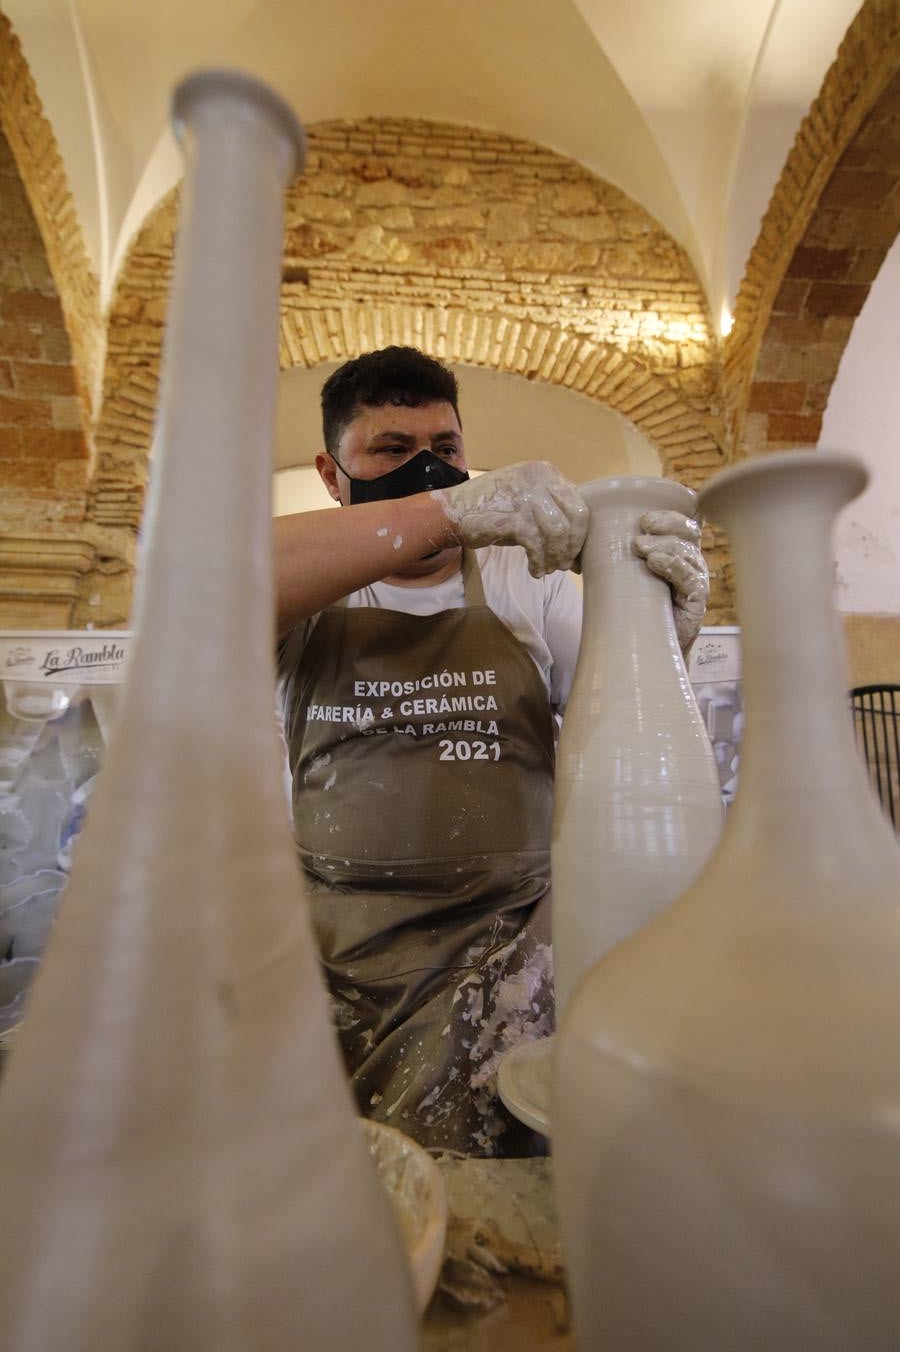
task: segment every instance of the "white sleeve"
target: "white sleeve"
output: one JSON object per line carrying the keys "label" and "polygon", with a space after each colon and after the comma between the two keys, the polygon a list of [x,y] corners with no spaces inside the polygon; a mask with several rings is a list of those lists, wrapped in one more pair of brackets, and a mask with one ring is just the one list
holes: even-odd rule
{"label": "white sleeve", "polygon": [[550,698],[553,711],[561,715],[565,709],[574,676],[580,643],[582,620],[582,595],[580,587],[571,573],[559,572],[550,575],[546,580],[543,614],[544,624],[544,638],[552,654],[553,661],[550,676]]}

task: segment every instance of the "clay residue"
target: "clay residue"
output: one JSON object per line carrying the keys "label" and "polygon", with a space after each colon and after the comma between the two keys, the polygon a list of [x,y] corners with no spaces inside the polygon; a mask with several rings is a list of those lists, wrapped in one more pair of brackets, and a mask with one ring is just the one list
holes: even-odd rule
{"label": "clay residue", "polygon": [[[458,1040],[460,1060],[451,1067],[446,1078],[434,1087],[416,1104],[416,1112],[430,1129],[449,1119],[459,1106],[458,1094],[448,1093],[464,1075],[468,1080],[469,1092],[480,1122],[471,1135],[471,1149],[487,1156],[496,1152],[498,1138],[507,1130],[508,1122],[497,1095],[496,1072],[505,1055],[520,1043],[545,1038],[553,1032],[552,971],[552,952],[549,945],[540,944],[523,958],[521,953],[527,941],[520,936],[492,952],[489,942],[480,941],[467,956],[475,967],[470,976],[460,983],[453,1000],[453,1016],[463,1028]],[[448,1024],[442,1032],[450,1037]]]}
{"label": "clay residue", "polygon": [[553,571],[571,567],[579,553],[586,534],[589,512],[576,487],[551,464],[540,461],[529,461],[492,471],[449,489],[435,490],[432,495],[439,500],[447,516],[457,527],[461,542],[472,549],[493,544],[517,544],[525,548],[531,573],[537,577]]}
{"label": "clay residue", "polygon": [[[432,1324],[444,1323],[467,1334],[460,1346],[483,1347],[515,1345],[503,1340],[503,1332],[519,1331],[519,1346],[570,1348],[570,1320],[564,1285],[564,1272],[548,1159],[478,1160],[443,1155],[436,1158],[446,1183],[450,1210],[444,1263],[440,1277],[441,1308],[432,1307]],[[492,1312],[490,1323],[472,1322],[474,1317]],[[456,1324],[464,1316],[466,1325]]]}

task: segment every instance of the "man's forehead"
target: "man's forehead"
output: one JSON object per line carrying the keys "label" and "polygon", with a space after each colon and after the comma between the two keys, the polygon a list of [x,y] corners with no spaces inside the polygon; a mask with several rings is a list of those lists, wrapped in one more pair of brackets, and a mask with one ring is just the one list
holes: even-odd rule
{"label": "man's forehead", "polygon": [[363,405],[358,407],[346,430],[356,430],[370,436],[392,431],[400,433],[428,431],[432,435],[442,432],[461,433],[460,425],[452,405],[445,401],[435,401],[415,406],[389,403],[377,406]]}

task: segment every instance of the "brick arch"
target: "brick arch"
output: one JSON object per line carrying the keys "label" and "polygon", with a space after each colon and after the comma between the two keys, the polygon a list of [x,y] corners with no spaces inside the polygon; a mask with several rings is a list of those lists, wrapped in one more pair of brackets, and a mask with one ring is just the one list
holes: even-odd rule
{"label": "brick arch", "polygon": [[478,315],[499,311],[515,320],[553,326],[600,344],[611,344],[670,384],[699,415],[712,416],[719,401],[719,352],[702,289],[686,253],[642,206],[574,161],[535,144],[473,128],[400,119],[366,120],[353,123],[327,123],[311,128],[307,171],[287,193],[284,308],[298,313],[340,309],[351,303],[426,309],[454,308]]}
{"label": "brick arch", "polygon": [[658,450],[665,473],[686,483],[698,483],[723,460],[720,447],[702,417],[671,386],[612,343],[600,343],[572,333],[559,325],[541,324],[498,311],[474,313],[458,307],[359,306],[307,312],[302,317],[289,309],[283,314],[281,328],[282,366],[306,366],[345,360],[376,347],[392,343],[421,347],[444,361],[482,367],[556,385],[588,397],[629,419]]}
{"label": "brick arch", "polygon": [[[668,472],[691,483],[721,461],[721,399],[719,353],[702,290],[686,254],[642,207],[577,164],[542,147],[470,128],[405,120],[367,120],[311,126],[306,172],[287,192],[280,345],[282,367],[340,359],[389,341],[409,341],[445,357],[556,382],[607,404],[631,419],[658,448]],[[96,431],[98,466],[91,500],[96,519],[138,522],[152,427],[178,199],[176,189],[150,214],[123,267],[108,322],[104,400]]]}
{"label": "brick arch", "polygon": [[[3,541],[0,547],[0,626],[58,628],[96,618],[93,609],[78,615],[79,604],[103,585],[105,572],[121,572],[118,542],[110,548],[90,521],[89,478],[92,456],[91,429],[103,358],[104,328],[100,314],[99,285],[90,262],[59,149],[18,40],[6,17],[0,14],[0,118],[4,228],[0,371],[9,383],[4,398],[6,429],[0,463]],[[105,622],[122,624],[128,612],[109,613]]]}
{"label": "brick arch", "polygon": [[790,445],[814,445],[818,441],[824,409],[852,328],[881,265],[900,228],[900,148],[896,129],[900,120],[900,10],[894,0],[867,0],[849,29],[817,99],[801,127],[773,195],[738,296],[734,328],[725,349],[728,458]]}
{"label": "brick arch", "polygon": [[[483,367],[557,385],[596,400],[630,420],[658,450],[664,474],[697,489],[723,462],[721,447],[703,419],[666,383],[612,344],[593,343],[554,326],[525,322],[504,314],[474,315],[464,310],[366,306],[308,312],[303,325],[289,309],[281,317],[281,369],[343,360],[388,343],[420,346],[445,361]],[[152,436],[157,383],[156,369],[137,368],[126,375],[106,401],[100,440],[100,463],[106,467],[92,501],[96,521],[121,523],[127,514],[135,528],[139,525],[147,457]],[[704,547],[711,570],[710,622],[733,623],[730,592],[722,568],[727,556],[721,533],[705,528]]]}
{"label": "brick arch", "polygon": [[69,625],[83,576],[92,561],[92,547],[82,538],[88,458],[71,349],[62,310],[40,232],[6,136],[0,130],[0,210],[3,222],[3,255],[0,261],[0,628],[55,628]]}
{"label": "brick arch", "polygon": [[[596,343],[556,326],[525,321],[499,312],[474,315],[464,309],[366,305],[307,311],[302,320],[289,309],[282,312],[280,348],[281,369],[344,360],[389,343],[419,346],[446,362],[479,366],[551,383],[594,399],[630,420],[658,451],[666,474],[697,487],[723,460],[721,448],[706,421],[669,384],[611,343]],[[94,511],[98,520],[127,511],[136,526],[139,522],[146,460],[153,430],[158,377],[158,358],[151,367],[143,364],[125,372],[108,394],[97,436],[104,473],[94,495]]]}
{"label": "brick arch", "polygon": [[69,340],[59,299],[38,226],[6,137],[0,131],[0,188],[4,233],[3,259],[0,273],[0,517],[2,530],[79,522],[83,519],[87,471],[87,452]]}
{"label": "brick arch", "polygon": [[[500,313],[473,313],[458,308],[360,307],[306,312],[305,323],[290,308],[283,312],[281,326],[281,368],[314,365],[349,359],[375,347],[392,343],[422,347],[445,362],[480,366],[534,380],[543,380],[594,399],[630,420],[659,452],[664,474],[696,489],[724,462],[721,446],[703,419],[670,386],[613,344],[591,342],[558,326],[542,325]],[[722,531],[704,527],[704,551],[712,574],[708,623],[734,623],[729,557]]]}

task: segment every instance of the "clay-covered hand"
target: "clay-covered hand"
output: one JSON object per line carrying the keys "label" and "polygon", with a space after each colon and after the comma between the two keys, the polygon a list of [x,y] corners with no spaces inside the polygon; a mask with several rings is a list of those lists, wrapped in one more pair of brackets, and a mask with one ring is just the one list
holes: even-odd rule
{"label": "clay-covered hand", "polygon": [[649,568],[668,583],[672,591],[676,632],[683,654],[687,654],[702,625],[709,597],[709,571],[700,548],[701,529],[698,522],[676,511],[658,510],[644,514],[640,519],[634,541],[635,552],[644,558]]}
{"label": "clay-covered hand", "polygon": [[494,544],[519,544],[525,549],[531,574],[536,577],[572,566],[580,552],[587,531],[589,511],[577,488],[554,465],[541,461],[528,461],[488,472],[453,487],[434,491],[432,496],[440,500],[447,515],[453,523],[460,543],[473,548]]}

